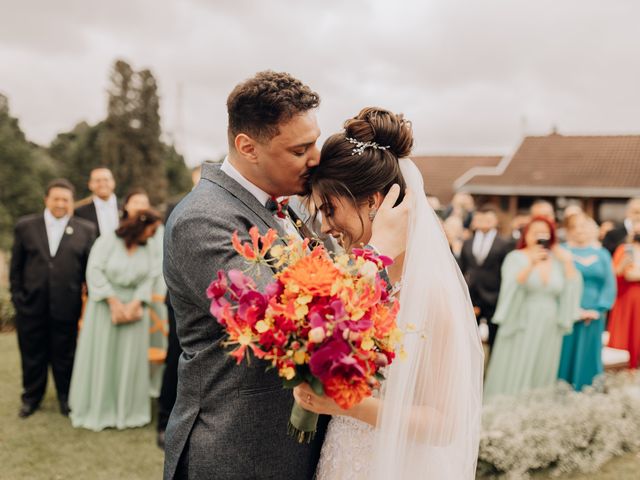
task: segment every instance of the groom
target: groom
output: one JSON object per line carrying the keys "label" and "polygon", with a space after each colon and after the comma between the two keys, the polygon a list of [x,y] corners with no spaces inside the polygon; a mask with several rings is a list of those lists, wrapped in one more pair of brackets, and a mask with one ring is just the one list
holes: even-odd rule
{"label": "groom", "polygon": [[[263,234],[270,227],[283,234],[296,233],[296,227],[289,218],[282,218],[266,207],[272,198],[305,192],[310,169],[319,163],[319,151],[316,145],[320,132],[315,113],[320,101],[318,94],[289,74],[265,71],[239,84],[227,99],[229,153],[221,167],[204,163],[200,183],[174,210],[167,222],[165,236],[164,273],[176,316],[177,333],[184,352],[179,360],[177,397],[166,432],[164,479],[312,479],[317,464],[323,435],[322,426],[313,443],[301,445],[286,434],[293,399],[291,391],[284,390],[275,370],[265,372],[265,363],[252,359],[251,364],[236,365],[224,348],[224,331],[209,312],[209,303],[205,292],[218,270],[243,269],[247,266],[231,246],[231,235],[236,230],[245,241],[251,226],[256,225]],[[380,223],[380,235],[371,242],[384,252],[385,244],[392,241],[393,226]],[[272,271],[266,268],[255,279],[260,289],[271,280]]]}
{"label": "groom", "polygon": [[[221,168],[206,162],[202,168],[202,179],[193,191],[175,208],[166,225],[164,273],[175,312],[178,336],[184,352],[179,360],[177,397],[166,432],[164,479],[299,479],[312,478],[319,455],[321,434],[312,444],[300,445],[286,434],[293,399],[291,391],[284,390],[275,370],[265,373],[265,363],[252,359],[251,365],[236,365],[225,351],[223,329],[210,314],[206,290],[219,269],[246,269],[243,259],[232,249],[231,236],[235,229],[247,239],[250,227],[255,224],[263,234],[270,227],[283,234],[295,226],[269,212],[266,205],[270,198],[304,192],[309,170],[320,162],[316,142],[320,134],[315,113],[320,97],[303,83],[287,74],[267,71],[259,73],[237,86],[227,99],[229,152]],[[261,289],[271,279],[272,271],[266,268],[256,280]]]}

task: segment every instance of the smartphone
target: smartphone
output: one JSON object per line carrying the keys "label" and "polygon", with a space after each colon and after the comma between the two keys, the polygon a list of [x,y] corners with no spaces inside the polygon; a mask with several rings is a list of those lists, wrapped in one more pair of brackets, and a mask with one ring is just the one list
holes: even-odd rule
{"label": "smartphone", "polygon": [[546,249],[548,249],[550,248],[550,244],[551,242],[549,238],[538,238],[536,241],[536,243]]}

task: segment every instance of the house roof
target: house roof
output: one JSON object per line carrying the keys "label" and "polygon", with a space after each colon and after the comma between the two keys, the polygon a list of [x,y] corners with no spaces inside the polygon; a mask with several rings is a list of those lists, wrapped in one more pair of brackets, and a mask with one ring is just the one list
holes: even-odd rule
{"label": "house roof", "polygon": [[413,157],[411,158],[421,171],[424,180],[425,190],[428,195],[436,196],[443,203],[449,203],[455,193],[454,182],[467,171],[474,167],[495,167],[500,161],[502,157],[498,156],[461,156],[443,155],[441,156],[430,155]]}
{"label": "house roof", "polygon": [[640,195],[640,135],[600,136],[568,136],[555,134],[545,136],[534,136],[526,137],[511,159],[506,159],[502,167],[506,166],[502,172],[498,168],[495,174],[482,174],[469,176],[458,190],[476,194],[561,196],[596,197],[628,197]]}

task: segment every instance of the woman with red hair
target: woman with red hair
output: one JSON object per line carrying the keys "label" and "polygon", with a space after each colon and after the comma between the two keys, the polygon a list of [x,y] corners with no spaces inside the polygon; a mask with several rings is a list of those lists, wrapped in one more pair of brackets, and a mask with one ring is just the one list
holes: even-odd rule
{"label": "woman with red hair", "polygon": [[556,382],[563,336],[571,331],[573,324],[580,316],[580,301],[582,290],[582,280],[574,265],[571,254],[557,244],[554,224],[546,217],[534,217],[525,228],[517,249],[507,255],[502,267],[502,282],[496,311],[492,321],[500,326],[490,361],[484,390],[485,400],[498,395],[514,395],[533,389],[551,385]]}

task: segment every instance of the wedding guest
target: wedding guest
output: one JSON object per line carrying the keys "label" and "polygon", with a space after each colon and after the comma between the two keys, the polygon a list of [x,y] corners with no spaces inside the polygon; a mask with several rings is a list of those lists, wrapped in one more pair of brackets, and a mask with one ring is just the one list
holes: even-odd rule
{"label": "wedding guest", "polygon": [[481,207],[474,215],[473,224],[475,231],[472,238],[465,241],[462,247],[459,264],[468,286],[472,302],[476,310],[477,319],[485,318],[488,322],[489,332],[489,346],[493,347],[498,327],[492,321],[495,312],[501,281],[501,267],[505,257],[513,248],[512,243],[498,235],[498,217],[496,208],[490,205]]}
{"label": "wedding guest", "polygon": [[76,208],[75,215],[79,217],[87,220],[95,224],[99,235],[106,232],[113,232],[118,227],[119,221],[119,214],[117,198],[114,193],[115,189],[115,181],[112,173],[108,168],[100,166],[95,168],[91,171],[88,186],[92,194],[90,201],[80,204]]}
{"label": "wedding guest", "polygon": [[108,427],[125,428],[146,425],[151,419],[149,392],[149,364],[147,356],[149,341],[149,306],[152,300],[152,289],[161,273],[161,266],[153,243],[148,241],[155,233],[160,223],[160,216],[152,210],[143,210],[126,219],[114,233],[104,233],[96,242],[90,254],[87,270],[87,280],[89,295],[83,325],[79,339],[70,392],[71,418],[73,426],[98,431]]}
{"label": "wedding guest", "polygon": [[614,222],[608,220],[602,222],[599,227],[598,236],[598,241],[603,244],[604,239],[609,232],[615,228],[615,226]]}
{"label": "wedding guest", "polygon": [[618,293],[616,301],[610,313],[608,325],[610,336],[608,346],[629,351],[630,355],[630,360],[629,364],[631,368],[638,368],[640,360],[640,222],[635,224],[627,242],[617,247],[613,257],[614,267],[617,278]]}
{"label": "wedding guest", "polygon": [[629,200],[627,204],[626,215],[623,223],[610,230],[604,237],[602,241],[604,247],[613,255],[618,246],[626,242],[628,237],[633,234],[635,225],[640,224],[640,196]]}
{"label": "wedding guest", "polygon": [[571,330],[574,321],[578,320],[580,315],[580,299],[582,291],[582,280],[575,267],[570,253],[556,243],[554,223],[545,217],[534,217],[524,230],[518,249],[508,254],[502,268],[502,283],[496,311],[493,320],[499,327],[485,382],[485,400],[501,394],[513,395],[533,389],[552,385],[557,378],[563,336]]}
{"label": "wedding guest", "polygon": [[568,242],[566,246],[573,256],[574,264],[583,277],[583,290],[579,320],[574,323],[572,332],[564,337],[558,376],[569,383],[579,392],[584,386],[591,385],[595,377],[603,373],[602,354],[602,333],[604,333],[606,312],[611,308],[616,296],[616,283],[609,251],[599,246],[594,246],[594,233],[592,219],[581,213],[569,217],[567,224]]}
{"label": "wedding guest", "polygon": [[562,222],[558,227],[556,232],[558,241],[560,243],[565,243],[568,238],[567,229],[568,229],[567,225],[571,218],[576,215],[584,213],[581,206],[578,204],[572,203],[565,208],[562,213]]}
{"label": "wedding guest", "polygon": [[[159,447],[163,449],[165,444],[165,433],[171,412],[175,403],[177,394],[178,368],[178,362],[182,351],[176,331],[176,322],[175,313],[170,301],[168,291],[166,297],[166,302],[168,321],[168,343],[165,364],[160,392],[158,399],[158,416],[156,442]],[[201,166],[199,165],[192,169],[191,174],[192,182],[194,189],[200,180],[201,174]],[[176,205],[175,203],[168,207],[165,217],[165,224]]]}
{"label": "wedding guest", "polygon": [[450,247],[451,251],[458,262],[460,261],[460,257],[464,240],[464,228],[462,219],[457,216],[449,216],[443,223],[443,228]]}
{"label": "wedding guest", "polygon": [[462,220],[464,229],[469,229],[472,221],[475,208],[475,203],[473,198],[469,193],[460,192],[455,194],[449,206],[444,213],[444,219],[448,218],[452,216],[458,217]]}
{"label": "wedding guest", "polygon": [[72,216],[74,188],[67,180],[59,179],[51,182],[46,189],[44,213],[31,215],[20,218],[15,227],[15,237],[12,252],[10,270],[10,287],[12,299],[16,312],[16,326],[21,358],[23,386],[22,401],[19,416],[25,419],[37,410],[46,391],[48,366],[51,365],[61,413],[67,416],[69,412],[68,397],[77,337],[77,324],[81,311],[81,296],[88,256],[96,234],[94,226],[88,222]]}
{"label": "wedding guest", "polygon": [[516,214],[511,221],[510,225],[511,233],[511,241],[513,246],[515,247],[522,236],[522,232],[525,226],[530,222],[531,218],[527,210],[519,210]]}
{"label": "wedding guest", "polygon": [[[166,286],[163,279],[160,275],[153,286],[152,295],[152,300],[149,311],[151,323],[150,334],[150,359],[151,363],[150,382],[150,395],[154,398],[159,398],[164,368],[164,358],[167,348],[167,308],[165,304],[165,298]],[[143,211],[151,208],[149,196],[143,188],[134,188],[128,192],[124,199],[121,223]],[[164,227],[160,223],[154,236],[147,241],[155,244],[153,251],[157,257],[156,261],[162,264]]]}
{"label": "wedding guest", "polygon": [[555,210],[553,206],[549,201],[542,199],[536,199],[531,206],[529,212],[531,217],[543,217],[549,220],[554,223],[556,222]]}

